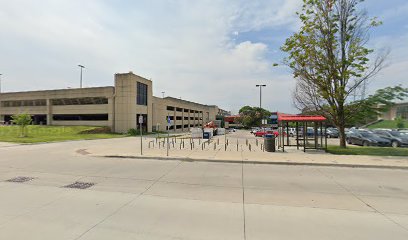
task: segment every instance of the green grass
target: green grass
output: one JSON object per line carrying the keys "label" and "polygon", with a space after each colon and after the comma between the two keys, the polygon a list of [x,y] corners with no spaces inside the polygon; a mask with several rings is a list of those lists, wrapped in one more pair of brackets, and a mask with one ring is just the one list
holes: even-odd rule
{"label": "green grass", "polygon": [[349,146],[346,148],[341,148],[338,146],[329,145],[327,151],[329,153],[339,155],[361,155],[382,156],[408,156],[408,148],[402,148],[380,147],[359,147]]}
{"label": "green grass", "polygon": [[[393,129],[397,128],[397,122],[393,120],[383,120],[383,121],[376,123],[372,125],[371,125],[367,127],[371,129],[380,128],[388,128]],[[408,120],[405,120],[404,123],[404,125],[407,129],[408,127]]]}
{"label": "green grass", "polygon": [[20,137],[20,130],[18,126],[0,126],[0,142],[28,143],[53,142],[73,140],[89,140],[93,139],[116,138],[126,136],[126,135],[111,133],[88,133],[84,134],[80,132],[90,130],[94,130],[100,127],[78,126],[27,126],[27,137]]}

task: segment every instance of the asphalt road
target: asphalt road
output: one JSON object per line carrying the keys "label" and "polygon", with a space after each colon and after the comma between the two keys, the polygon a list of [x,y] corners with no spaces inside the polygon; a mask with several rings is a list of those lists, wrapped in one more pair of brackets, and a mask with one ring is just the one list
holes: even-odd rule
{"label": "asphalt road", "polygon": [[[288,239],[343,239],[382,239],[408,239],[408,171],[400,170],[308,167],[304,166],[286,166],[188,162],[152,160],[98,158],[87,156],[85,151],[77,151],[91,145],[97,141],[86,141],[26,146],[0,146],[0,239],[31,240],[79,239],[83,240],[126,239]],[[75,189],[62,187],[78,181],[96,184],[87,189]],[[7,182],[16,177],[30,177],[34,179],[22,183]],[[111,140],[96,140],[105,142],[108,148]]]}

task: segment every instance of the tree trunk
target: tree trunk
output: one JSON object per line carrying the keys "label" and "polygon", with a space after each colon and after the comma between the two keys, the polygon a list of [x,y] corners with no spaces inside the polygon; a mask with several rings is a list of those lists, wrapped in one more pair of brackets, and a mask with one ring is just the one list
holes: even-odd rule
{"label": "tree trunk", "polygon": [[338,125],[339,131],[340,143],[340,147],[345,148],[346,148],[346,140],[345,127],[345,123],[344,108],[343,106],[339,106],[338,113]]}

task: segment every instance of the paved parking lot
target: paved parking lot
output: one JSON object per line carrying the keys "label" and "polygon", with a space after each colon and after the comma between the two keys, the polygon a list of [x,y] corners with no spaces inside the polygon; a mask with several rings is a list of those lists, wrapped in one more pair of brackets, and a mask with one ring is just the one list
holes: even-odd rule
{"label": "paved parking lot", "polygon": [[[108,147],[112,140],[85,141],[25,146],[12,146],[0,148],[0,239],[71,239],[266,239],[408,239],[408,171],[398,170],[295,166],[218,163],[205,163],[162,160],[116,159],[89,156],[85,153],[79,155],[75,150],[105,141]],[[75,189],[62,187],[79,181],[96,184],[87,189]],[[23,183],[7,182],[17,176],[34,178]]]}

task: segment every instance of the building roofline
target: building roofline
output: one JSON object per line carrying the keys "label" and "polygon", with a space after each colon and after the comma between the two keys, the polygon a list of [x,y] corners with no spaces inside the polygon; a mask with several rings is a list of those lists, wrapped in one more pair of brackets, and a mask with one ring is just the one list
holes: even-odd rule
{"label": "building roofline", "polygon": [[33,93],[46,92],[63,91],[71,90],[75,91],[82,90],[101,89],[107,88],[114,89],[116,88],[112,86],[103,86],[101,87],[96,87],[78,88],[71,88],[57,89],[39,90],[27,91],[9,92],[1,92],[0,95],[12,94],[27,93]]}

